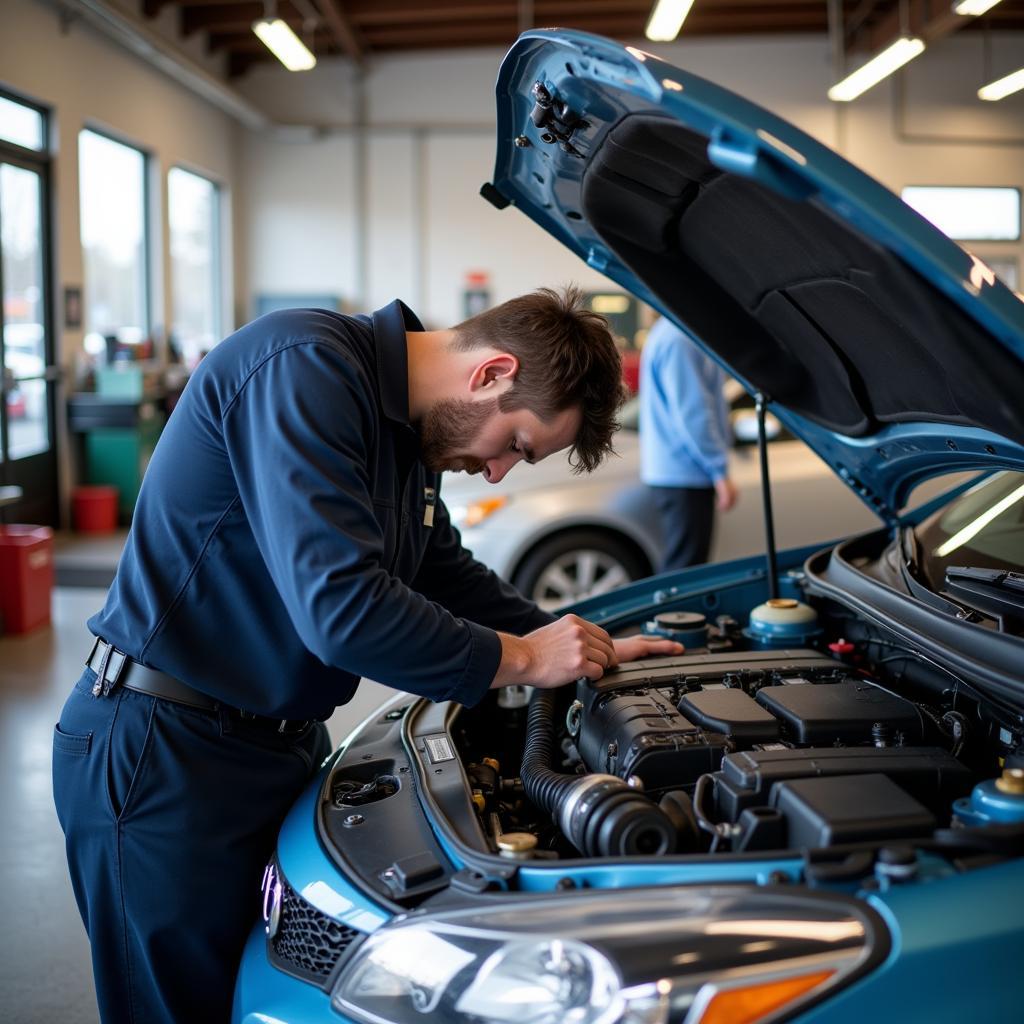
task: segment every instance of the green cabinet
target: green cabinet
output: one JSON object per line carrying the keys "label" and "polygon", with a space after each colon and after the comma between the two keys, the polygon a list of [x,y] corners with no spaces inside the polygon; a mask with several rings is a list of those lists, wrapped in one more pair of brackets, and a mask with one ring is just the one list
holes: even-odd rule
{"label": "green cabinet", "polygon": [[81,476],[85,483],[117,486],[119,493],[119,516],[124,523],[130,521],[143,477],[165,421],[162,395],[150,395],[141,401],[80,392],[69,400],[69,427],[83,436]]}

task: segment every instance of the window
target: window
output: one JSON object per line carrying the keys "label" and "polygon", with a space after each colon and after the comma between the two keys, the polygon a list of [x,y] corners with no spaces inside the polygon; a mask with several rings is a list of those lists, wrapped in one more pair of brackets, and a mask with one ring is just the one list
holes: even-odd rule
{"label": "window", "polygon": [[0,277],[3,283],[3,343],[0,365],[7,375],[7,459],[18,459],[44,452],[50,447],[45,374],[46,355],[43,231],[43,184],[38,171],[0,162]]}
{"label": "window", "polygon": [[141,151],[89,130],[83,130],[79,137],[80,197],[80,218],[84,268],[85,310],[84,327],[87,332],[116,337],[124,344],[144,341],[148,334],[147,243],[145,197],[146,157]]}
{"label": "window", "polygon": [[0,95],[0,138],[32,150],[41,151],[44,147],[45,118],[42,112],[24,104]]}
{"label": "window", "polygon": [[172,340],[187,365],[191,366],[217,343],[221,334],[220,301],[219,190],[217,185],[203,177],[179,168],[172,168],[168,174],[168,201],[172,287]]}
{"label": "window", "polygon": [[1021,190],[1009,187],[963,187],[913,186],[904,188],[901,193],[903,200],[952,239],[963,241],[1019,241],[1021,234]]}

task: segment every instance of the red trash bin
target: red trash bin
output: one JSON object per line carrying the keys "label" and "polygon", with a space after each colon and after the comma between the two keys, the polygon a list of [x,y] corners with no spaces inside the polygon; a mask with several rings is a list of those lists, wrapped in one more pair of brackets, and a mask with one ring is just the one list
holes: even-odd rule
{"label": "red trash bin", "polygon": [[84,533],[111,533],[117,529],[119,492],[117,487],[106,485],[76,486],[72,492],[72,517],[75,530]]}
{"label": "red trash bin", "polygon": [[9,633],[23,633],[50,623],[51,594],[53,585],[53,531],[48,527],[25,525],[0,526],[0,613],[5,631]]}

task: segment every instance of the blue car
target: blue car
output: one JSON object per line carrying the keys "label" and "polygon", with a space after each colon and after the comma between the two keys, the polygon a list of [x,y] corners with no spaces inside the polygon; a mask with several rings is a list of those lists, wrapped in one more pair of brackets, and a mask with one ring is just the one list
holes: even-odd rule
{"label": "blue car", "polygon": [[[286,819],[264,881],[262,919],[251,933],[236,985],[235,1021],[300,1024],[739,1024],[797,1022],[1020,1020],[1024,1003],[1024,323],[1024,306],[984,265],[839,156],[763,109],[639,50],[575,31],[532,31],[521,36],[500,67],[496,172],[484,198],[516,208],[610,278],[681,325],[791,431],[814,449],[879,517],[878,529],[825,546],[775,552],[767,499],[766,555],[637,582],[574,607],[615,634],[643,630],[684,640],[686,654],[634,663],[559,691],[497,690],[474,709],[398,696],[353,731]],[[917,483],[947,474],[956,483],[921,508],[909,500]]]}

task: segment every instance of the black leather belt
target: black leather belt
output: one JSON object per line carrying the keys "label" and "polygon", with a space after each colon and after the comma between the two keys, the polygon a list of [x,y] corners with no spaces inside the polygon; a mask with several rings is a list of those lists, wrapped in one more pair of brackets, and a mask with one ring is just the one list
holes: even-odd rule
{"label": "black leather belt", "polygon": [[167,674],[143,665],[97,637],[85,664],[98,675],[92,691],[94,696],[105,696],[117,686],[206,711],[216,711],[222,708],[243,720],[274,727],[280,733],[302,732],[312,720],[273,719],[231,707],[220,702]]}

